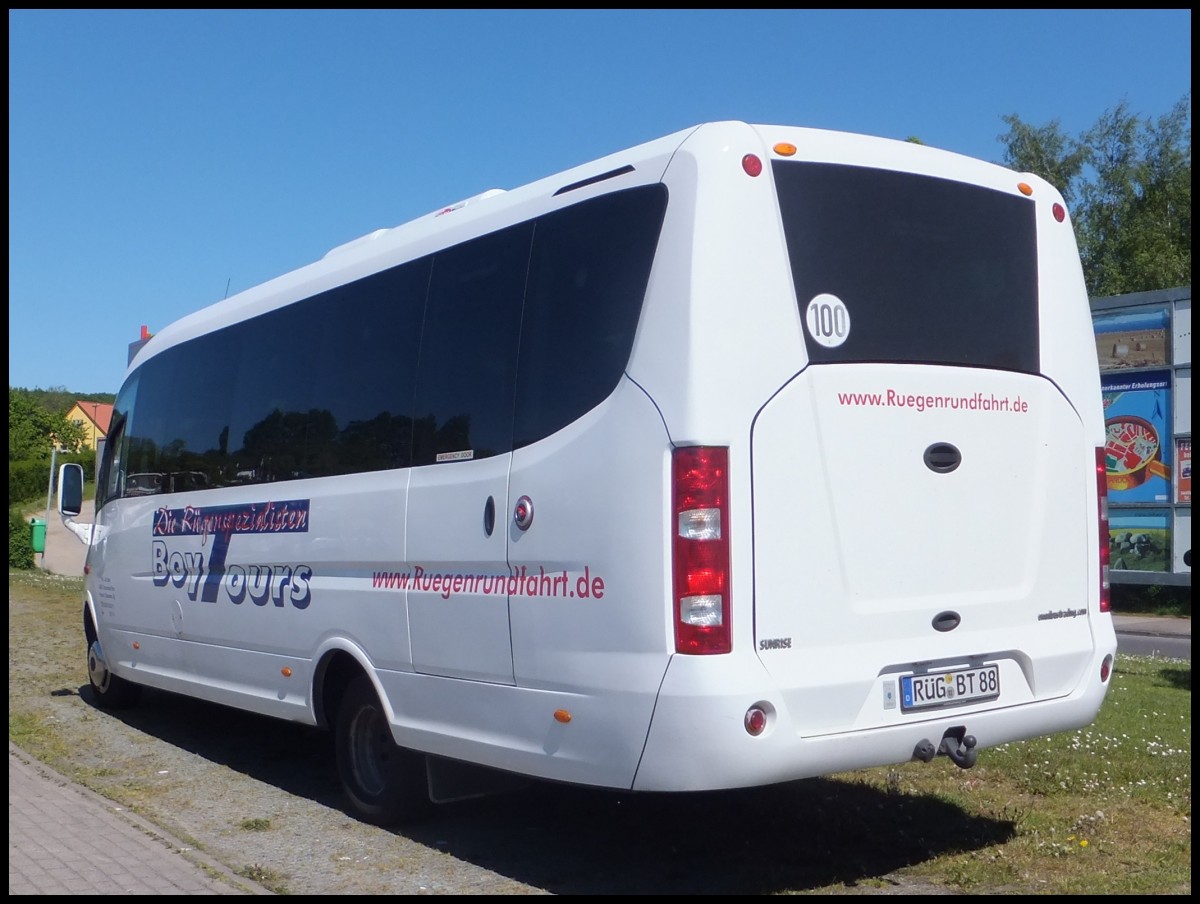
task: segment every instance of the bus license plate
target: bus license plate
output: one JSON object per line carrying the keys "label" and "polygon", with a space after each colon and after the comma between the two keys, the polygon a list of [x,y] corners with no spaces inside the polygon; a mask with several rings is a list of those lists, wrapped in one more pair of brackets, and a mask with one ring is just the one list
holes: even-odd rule
{"label": "bus license plate", "polygon": [[958,705],[999,698],[1000,692],[998,665],[987,665],[982,667],[927,674],[903,676],[901,680],[901,711],[909,711]]}

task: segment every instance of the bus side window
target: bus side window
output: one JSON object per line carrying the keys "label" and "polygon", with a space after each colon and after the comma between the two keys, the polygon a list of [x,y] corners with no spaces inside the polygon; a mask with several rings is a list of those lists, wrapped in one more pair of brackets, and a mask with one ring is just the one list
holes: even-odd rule
{"label": "bus side window", "polygon": [[413,465],[433,464],[442,456],[479,459],[512,451],[513,403],[518,335],[533,229],[528,223],[497,231],[435,254],[416,378]]}
{"label": "bus side window", "polygon": [[667,202],[666,188],[656,184],[607,194],[546,215],[537,221],[521,331],[515,410],[514,447],[519,448],[552,435],[600,403],[615,389],[629,359]]}

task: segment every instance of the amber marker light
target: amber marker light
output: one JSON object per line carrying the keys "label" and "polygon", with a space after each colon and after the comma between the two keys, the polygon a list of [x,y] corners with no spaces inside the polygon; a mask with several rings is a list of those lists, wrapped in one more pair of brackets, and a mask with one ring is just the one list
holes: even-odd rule
{"label": "amber marker light", "polygon": [[140,649],[140,642],[134,641],[132,644],[133,649],[136,650]]}
{"label": "amber marker light", "polygon": [[786,157],[794,156],[797,152],[797,147],[793,144],[786,142],[779,142],[774,145],[773,149],[776,154]]}
{"label": "amber marker light", "polygon": [[566,724],[572,721],[572,716],[570,712],[566,710],[560,709],[554,712],[554,716],[555,720],[563,724]]}
{"label": "amber marker light", "polygon": [[291,668],[286,666],[281,669],[281,673],[283,677],[288,678],[292,676],[293,672]]}
{"label": "amber marker light", "polygon": [[1018,189],[1023,195],[1028,196],[1032,196],[1033,192],[1033,187],[1026,183],[1022,182],[1017,184]]}

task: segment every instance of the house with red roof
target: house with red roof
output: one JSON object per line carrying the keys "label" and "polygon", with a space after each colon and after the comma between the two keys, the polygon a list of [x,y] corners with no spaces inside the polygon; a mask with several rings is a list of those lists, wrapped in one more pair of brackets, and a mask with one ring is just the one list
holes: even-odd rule
{"label": "house with red roof", "polygon": [[65,416],[67,421],[82,427],[84,431],[84,447],[95,451],[105,439],[109,428],[113,412],[113,405],[109,403],[77,400]]}

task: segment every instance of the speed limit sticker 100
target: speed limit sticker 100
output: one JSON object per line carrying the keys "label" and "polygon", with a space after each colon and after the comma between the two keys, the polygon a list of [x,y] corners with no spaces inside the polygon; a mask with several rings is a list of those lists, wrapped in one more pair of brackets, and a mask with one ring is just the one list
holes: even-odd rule
{"label": "speed limit sticker 100", "polygon": [[833,294],[823,293],[814,297],[808,304],[805,317],[808,330],[813,339],[823,346],[831,348],[839,346],[845,342],[850,332],[850,315],[842,300]]}

